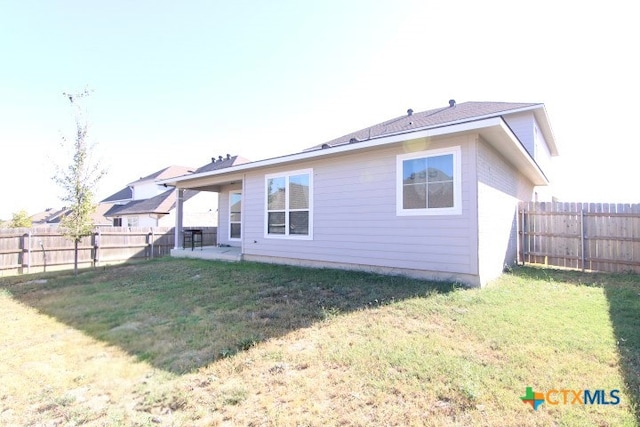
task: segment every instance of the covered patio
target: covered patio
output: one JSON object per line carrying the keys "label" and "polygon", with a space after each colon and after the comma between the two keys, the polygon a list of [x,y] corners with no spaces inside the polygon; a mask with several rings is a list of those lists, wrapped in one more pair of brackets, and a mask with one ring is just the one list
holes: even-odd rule
{"label": "covered patio", "polygon": [[[242,165],[235,165],[240,158],[228,156],[217,161],[212,158],[212,163],[205,168],[201,168],[192,177],[188,175],[184,176],[179,180],[175,178],[161,182],[164,186],[171,186],[177,188],[175,235],[175,246],[170,252],[171,257],[194,258],[212,260],[235,261],[241,261],[243,252],[241,235],[242,217],[241,209],[242,201],[242,191],[244,187],[244,174],[240,171],[226,173],[232,165],[238,168]],[[215,243],[208,242],[209,246],[203,244],[203,237],[201,233],[193,234],[199,229],[185,228],[183,223],[185,194],[186,190],[191,190],[218,193],[218,215],[217,234]]]}

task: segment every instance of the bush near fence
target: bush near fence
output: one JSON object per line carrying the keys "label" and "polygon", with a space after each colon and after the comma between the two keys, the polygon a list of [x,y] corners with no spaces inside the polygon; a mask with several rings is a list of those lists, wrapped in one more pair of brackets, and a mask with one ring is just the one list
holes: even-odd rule
{"label": "bush near fence", "polygon": [[[85,237],[79,242],[78,264],[79,268],[100,266],[165,256],[175,247],[174,227],[100,227],[90,236]],[[0,275],[32,273],[73,268],[74,260],[74,242],[63,235],[60,229],[50,227],[43,228],[26,228],[0,229]],[[217,244],[217,227],[190,227],[202,230],[203,246],[212,246]],[[182,248],[183,242],[179,241],[177,246]]]}
{"label": "bush near fence", "polygon": [[541,202],[521,202],[519,208],[518,222],[519,234],[519,256],[520,262],[594,271],[619,272],[631,272],[640,273],[640,204],[579,203]]}

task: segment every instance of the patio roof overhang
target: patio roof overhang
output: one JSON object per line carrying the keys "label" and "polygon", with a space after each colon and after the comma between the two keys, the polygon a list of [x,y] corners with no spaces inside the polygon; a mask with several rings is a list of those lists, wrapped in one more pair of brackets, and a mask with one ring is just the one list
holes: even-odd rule
{"label": "patio roof overhang", "polygon": [[179,189],[187,189],[201,191],[216,192],[220,192],[223,186],[232,185],[242,183],[243,179],[243,173],[230,173],[232,174],[216,175],[200,174],[192,176],[176,178],[166,181],[161,182],[161,184],[175,187]]}

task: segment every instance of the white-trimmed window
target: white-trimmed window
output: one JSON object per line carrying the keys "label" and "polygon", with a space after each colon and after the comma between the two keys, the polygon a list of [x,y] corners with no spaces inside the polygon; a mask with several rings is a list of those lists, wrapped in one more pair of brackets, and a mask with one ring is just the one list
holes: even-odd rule
{"label": "white-trimmed window", "polygon": [[265,176],[266,194],[265,237],[281,237],[307,239],[312,239],[312,169],[307,169],[283,173],[272,174]]}
{"label": "white-trimmed window", "polygon": [[231,191],[229,194],[229,240],[241,240],[241,235],[242,203],[242,195],[241,191]]}
{"label": "white-trimmed window", "polygon": [[397,215],[452,215],[461,214],[461,172],[460,161],[461,151],[459,146],[445,149],[437,149],[401,155],[397,156]]}

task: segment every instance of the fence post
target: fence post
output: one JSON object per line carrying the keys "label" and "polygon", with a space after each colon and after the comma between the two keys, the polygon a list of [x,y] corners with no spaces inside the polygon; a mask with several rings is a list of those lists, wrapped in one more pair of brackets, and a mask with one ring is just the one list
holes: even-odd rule
{"label": "fence post", "polygon": [[94,232],[93,239],[94,253],[94,257],[93,264],[94,262],[94,267],[97,267],[99,263],[99,257],[100,237],[100,229],[99,227],[95,233]]}
{"label": "fence post", "polygon": [[150,227],[149,239],[150,241],[150,258],[153,259],[154,257],[154,253],[155,249],[154,244],[155,240],[154,233],[154,228],[152,227]]}
{"label": "fence post", "polygon": [[24,273],[25,265],[27,269],[27,273],[30,273],[30,263],[31,265],[30,249],[31,231],[27,232],[29,233],[24,233],[22,237],[22,258],[21,262],[22,272]]}
{"label": "fence post", "polygon": [[580,221],[581,243],[581,256],[582,272],[586,271],[585,270],[585,237],[584,216],[584,208],[581,208],[580,215]]}
{"label": "fence post", "polygon": [[151,254],[150,252],[151,248],[151,232],[148,232],[145,237],[145,245],[146,243],[145,252],[145,259],[150,259],[152,255]]}

